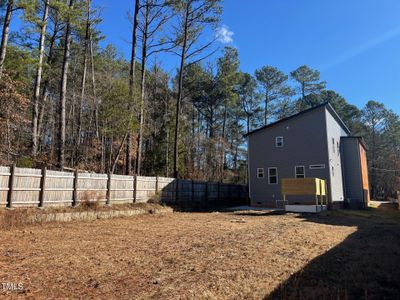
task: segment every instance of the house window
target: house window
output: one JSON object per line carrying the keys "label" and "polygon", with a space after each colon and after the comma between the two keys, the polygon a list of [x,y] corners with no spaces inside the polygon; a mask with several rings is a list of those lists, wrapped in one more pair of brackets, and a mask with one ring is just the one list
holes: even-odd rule
{"label": "house window", "polygon": [[335,175],[335,171],[334,166],[331,166],[332,174],[333,177]]}
{"label": "house window", "polygon": [[268,168],[268,178],[269,180],[268,179],[269,184],[278,184],[278,172],[276,167],[271,167],[273,168]]}
{"label": "house window", "polygon": [[311,165],[310,164],[309,169],[325,169],[325,164],[313,164],[315,165]]}
{"label": "house window", "polygon": [[295,178],[305,178],[305,167],[303,166],[296,166],[295,169]]}
{"label": "house window", "polygon": [[333,153],[335,153],[335,140],[336,139],[332,138],[332,145]]}
{"label": "house window", "polygon": [[257,178],[261,179],[264,178],[264,168],[257,168]]}
{"label": "house window", "polygon": [[339,157],[340,151],[340,144],[338,140],[336,144],[337,148],[337,153]]}
{"label": "house window", "polygon": [[282,136],[278,136],[275,141],[276,143],[276,147],[283,147],[284,143],[284,140]]}

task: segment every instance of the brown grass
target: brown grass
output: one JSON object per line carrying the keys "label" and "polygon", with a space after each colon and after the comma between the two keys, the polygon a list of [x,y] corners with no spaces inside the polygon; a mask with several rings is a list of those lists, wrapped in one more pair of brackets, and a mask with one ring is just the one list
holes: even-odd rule
{"label": "brown grass", "polygon": [[[399,216],[393,216],[387,223],[385,215],[365,212],[361,214],[343,213],[330,213],[319,216],[280,215],[261,213],[177,213],[165,215],[148,215],[129,218],[88,222],[55,223],[8,231],[0,231],[0,282],[23,282],[24,292],[6,292],[16,297],[52,298],[149,299],[259,299],[265,297],[278,298],[306,298],[329,299],[362,297],[367,293],[372,299],[399,295],[399,287],[391,285],[390,277],[399,280],[400,227]],[[385,252],[379,253],[378,248]]]}
{"label": "brown grass", "polygon": [[129,210],[141,209],[151,213],[160,208],[164,207],[158,204],[142,203],[119,204],[115,205],[107,206],[101,204],[97,201],[86,201],[86,200],[76,207],[47,207],[43,209],[33,208],[18,208],[12,209],[0,208],[0,230],[11,230],[42,223],[40,218],[36,218],[34,217],[47,214],[68,213],[72,213],[90,211],[106,211]]}
{"label": "brown grass", "polygon": [[91,191],[85,191],[79,204],[80,207],[85,210],[91,210],[98,211],[101,206],[101,198],[98,193]]}

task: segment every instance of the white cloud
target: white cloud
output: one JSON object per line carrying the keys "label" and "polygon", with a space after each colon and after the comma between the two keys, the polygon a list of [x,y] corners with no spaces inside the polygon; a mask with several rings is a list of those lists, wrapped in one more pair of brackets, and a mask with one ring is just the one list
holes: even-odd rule
{"label": "white cloud", "polygon": [[233,43],[233,38],[234,32],[228,29],[230,28],[226,25],[222,25],[221,27],[217,28],[216,33],[216,37],[219,42],[226,44]]}

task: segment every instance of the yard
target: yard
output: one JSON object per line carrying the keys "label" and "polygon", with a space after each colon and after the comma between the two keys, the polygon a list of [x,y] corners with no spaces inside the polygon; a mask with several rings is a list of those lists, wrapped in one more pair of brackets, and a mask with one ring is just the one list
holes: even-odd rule
{"label": "yard", "polygon": [[284,215],[269,213],[173,213],[162,215],[147,215],[118,219],[63,223],[53,223],[0,231],[0,283],[22,283],[24,289],[20,291],[7,291],[0,286],[0,296],[5,294],[16,297],[53,298],[154,299],[221,299],[332,298],[400,298],[400,216],[394,213],[368,211],[364,212],[331,212],[321,216]]}

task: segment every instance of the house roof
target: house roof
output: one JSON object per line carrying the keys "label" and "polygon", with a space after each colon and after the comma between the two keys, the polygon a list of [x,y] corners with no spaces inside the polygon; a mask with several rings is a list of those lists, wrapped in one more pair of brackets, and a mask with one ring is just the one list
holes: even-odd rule
{"label": "house roof", "polygon": [[334,109],[329,102],[325,102],[316,106],[300,112],[291,116],[282,119],[277,121],[261,127],[252,131],[251,131],[244,135],[244,137],[246,137],[252,134],[257,132],[284,122],[301,116],[322,107],[326,107],[327,109],[335,119],[348,134],[350,135],[350,131],[346,125]]}

